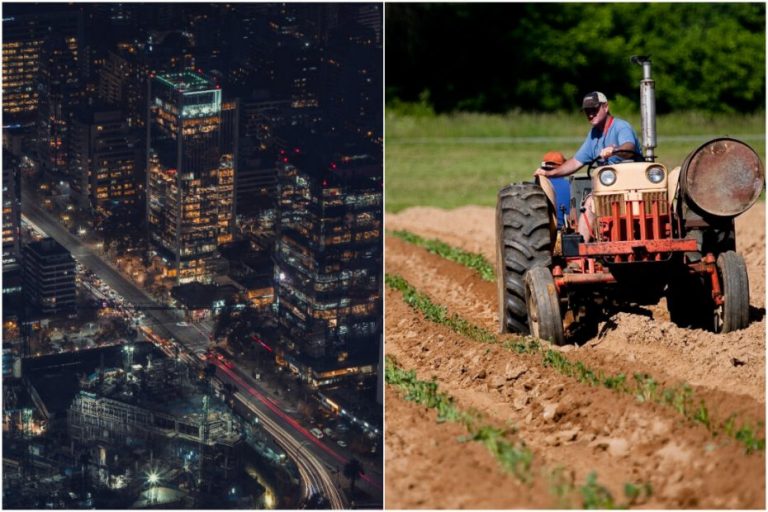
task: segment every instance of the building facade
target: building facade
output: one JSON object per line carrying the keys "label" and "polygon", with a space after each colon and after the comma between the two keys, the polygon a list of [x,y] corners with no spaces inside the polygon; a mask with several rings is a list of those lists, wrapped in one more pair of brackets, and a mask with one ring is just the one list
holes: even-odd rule
{"label": "building facade", "polygon": [[21,181],[19,161],[3,148],[2,175],[2,243],[3,253],[2,258],[3,272],[13,267],[17,267],[20,255],[21,196],[20,191]]}
{"label": "building facade", "polygon": [[53,315],[74,311],[76,304],[75,261],[67,250],[52,238],[48,238],[26,245],[23,250],[24,290],[25,295],[30,304],[37,306],[37,311],[46,315]]}
{"label": "building facade", "polygon": [[334,161],[295,157],[278,163],[278,213],[277,238],[274,255],[275,309],[283,343],[287,352],[308,367],[307,375],[315,374],[318,368],[329,370],[365,365],[375,367],[378,339],[381,328],[382,208],[381,167],[367,155],[337,155]]}
{"label": "building facade", "polygon": [[236,102],[223,102],[221,89],[210,79],[192,71],[155,75],[149,80],[147,138],[147,219],[151,250],[164,260],[168,277],[174,277],[179,284],[195,281],[208,281],[217,273],[218,245],[231,241],[234,210],[234,178],[236,169],[237,111]]}
{"label": "building facade", "polygon": [[80,99],[80,71],[78,67],[79,55],[79,40],[75,37],[50,34],[41,49],[37,87],[38,93],[37,132],[38,152],[40,163],[44,169],[56,172],[66,172],[68,164],[71,141],[69,138],[74,110]]}
{"label": "building facade", "polygon": [[107,106],[90,106],[79,109],[75,114],[72,125],[70,160],[71,191],[80,204],[101,217],[107,217],[111,209],[119,205],[137,205],[139,189],[137,181],[139,170],[137,163],[142,152],[137,135],[128,125],[122,110]]}
{"label": "building facade", "polygon": [[3,68],[2,77],[4,125],[14,124],[23,125],[35,125],[39,98],[38,84],[40,65],[44,43],[53,35],[57,36],[77,51],[78,42],[82,29],[82,19],[78,12],[34,9],[35,13],[17,6],[22,12],[9,14],[4,7],[3,26]]}

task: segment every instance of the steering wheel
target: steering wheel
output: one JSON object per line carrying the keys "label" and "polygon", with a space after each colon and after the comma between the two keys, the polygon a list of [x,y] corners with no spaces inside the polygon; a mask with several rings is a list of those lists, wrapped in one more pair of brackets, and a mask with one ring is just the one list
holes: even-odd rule
{"label": "steering wheel", "polygon": [[[617,149],[614,153],[610,158],[611,158],[615,155],[620,154],[627,155],[627,157],[622,159],[623,161],[639,159],[644,159],[644,156],[640,153],[632,149]],[[590,179],[592,178],[592,170],[599,166],[606,165],[606,160],[599,156],[587,163],[587,174]]]}

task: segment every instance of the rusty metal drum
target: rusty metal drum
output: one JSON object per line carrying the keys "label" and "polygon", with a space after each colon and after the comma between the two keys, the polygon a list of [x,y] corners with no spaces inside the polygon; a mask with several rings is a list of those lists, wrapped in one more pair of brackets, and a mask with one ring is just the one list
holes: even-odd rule
{"label": "rusty metal drum", "polygon": [[689,154],[683,164],[680,175],[680,185],[683,196],[690,206],[699,209],[703,213],[719,217],[735,217],[749,209],[759,198],[765,183],[765,174],[763,164],[755,151],[745,143],[731,138],[718,138],[704,144]]}

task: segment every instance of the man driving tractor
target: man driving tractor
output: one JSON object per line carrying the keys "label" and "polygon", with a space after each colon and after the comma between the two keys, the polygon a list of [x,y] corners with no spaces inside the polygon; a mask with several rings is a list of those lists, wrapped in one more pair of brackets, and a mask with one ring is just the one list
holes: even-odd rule
{"label": "man driving tractor", "polygon": [[[582,108],[592,127],[584,142],[574,156],[557,166],[543,166],[536,169],[534,175],[550,178],[563,177],[571,175],[584,165],[599,158],[604,160],[608,163],[615,163],[622,160],[616,153],[623,152],[634,155],[639,153],[639,144],[635,131],[628,122],[614,117],[610,114],[608,100],[602,92],[594,91],[583,97]],[[584,212],[579,216],[578,231],[586,243],[592,239],[592,230],[596,217],[591,195],[585,199],[583,207]]]}

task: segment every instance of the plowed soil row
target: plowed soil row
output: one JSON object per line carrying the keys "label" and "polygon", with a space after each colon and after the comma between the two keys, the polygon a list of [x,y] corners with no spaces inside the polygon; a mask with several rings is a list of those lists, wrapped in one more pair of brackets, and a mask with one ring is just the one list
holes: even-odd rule
{"label": "plowed soil row", "polygon": [[[714,437],[702,426],[686,420],[669,407],[637,402],[633,397],[581,384],[542,366],[540,356],[514,354],[498,346],[480,344],[427,321],[403,303],[400,293],[388,291],[386,305],[386,349],[403,367],[415,369],[422,379],[436,378],[442,389],[456,397],[461,407],[477,409],[501,425],[513,423],[534,451],[537,460],[549,467],[566,466],[579,484],[593,470],[618,499],[626,482],[650,482],[655,495],[643,505],[653,507],[760,508],[764,507],[765,454],[745,455],[743,448],[725,436]],[[710,342],[714,335],[700,331],[685,331],[658,317],[663,303],[649,310],[657,319],[623,312],[611,319],[612,330],[604,329],[602,335],[579,349],[565,347],[568,357],[609,373],[645,371],[663,384],[692,383],[697,396],[703,398],[717,420],[735,412],[743,419],[764,420],[764,319],[757,320],[747,329]],[[400,275],[435,301],[476,324],[493,331],[497,325],[495,284],[482,281],[474,272],[389,236],[386,251],[387,272]],[[419,475],[425,484],[408,488],[389,468],[412,460],[408,445],[392,446],[391,439],[404,439],[404,434],[392,429],[403,420],[414,437],[432,438],[445,427],[421,418],[409,422],[387,404],[387,507],[439,506],[428,482],[447,472],[472,472],[472,463],[459,460],[449,468],[434,464],[433,471]],[[388,229],[406,229],[426,237],[438,238],[467,250],[478,251],[475,239],[479,226],[493,226],[493,210],[483,208],[481,218],[437,210],[430,212],[428,225],[433,230],[419,229],[424,218],[421,211],[416,222],[409,222],[407,210],[388,222]],[[764,261],[755,262],[755,255],[761,254],[765,234],[746,251],[756,313],[764,306]],[[507,477],[499,471],[497,493],[506,500],[503,505],[490,504],[484,492],[474,493],[478,505],[468,504],[464,493],[460,502],[439,498],[446,506],[532,506],[520,494],[504,492]],[[469,225],[471,234],[462,239],[461,225]],[[482,244],[491,253],[494,241],[492,236]]]}
{"label": "plowed soil row", "polygon": [[386,453],[387,489],[387,508],[404,508],[408,509],[429,508],[488,509],[515,506],[525,508],[546,508],[554,505],[541,481],[534,488],[523,484],[511,476],[501,473],[497,462],[490,457],[486,449],[477,443],[458,441],[467,434],[463,427],[450,423],[437,424],[436,413],[402,399],[399,392],[387,390],[387,449]]}

